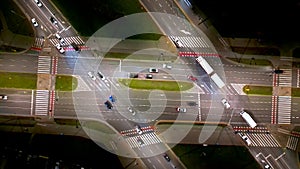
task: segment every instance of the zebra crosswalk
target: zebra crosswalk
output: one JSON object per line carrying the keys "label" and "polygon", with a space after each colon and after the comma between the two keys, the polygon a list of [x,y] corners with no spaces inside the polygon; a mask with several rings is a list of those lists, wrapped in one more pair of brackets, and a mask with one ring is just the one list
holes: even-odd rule
{"label": "zebra crosswalk", "polygon": [[233,130],[237,132],[245,132],[245,131],[253,133],[267,133],[270,131],[265,127],[260,126],[253,128],[246,126],[233,126]]}
{"label": "zebra crosswalk", "polygon": [[298,145],[299,139],[298,137],[290,136],[289,135],[288,141],[286,147],[287,148],[288,148],[295,151],[296,150]]}
{"label": "zebra crosswalk", "polygon": [[126,142],[130,145],[131,148],[135,148],[144,146],[148,145],[157,144],[162,142],[160,138],[153,132],[149,132],[151,133],[146,133],[141,135],[130,137],[125,138]]}
{"label": "zebra crosswalk", "polygon": [[278,124],[290,124],[291,122],[291,96],[278,96]]}
{"label": "zebra crosswalk", "polygon": [[279,75],[279,86],[291,87],[292,85],[292,69],[280,69],[283,70],[283,73]]}
{"label": "zebra crosswalk", "polygon": [[248,146],[259,147],[281,147],[277,140],[275,139],[273,135],[266,133],[247,133],[249,132],[243,134],[246,135],[249,139],[251,142],[252,143]]}
{"label": "zebra crosswalk", "polygon": [[32,47],[38,48],[42,48],[42,47],[44,43],[44,38],[35,38],[35,39],[34,43]]}
{"label": "zebra crosswalk", "polygon": [[[63,38],[65,42],[65,43],[61,45],[66,46],[68,46],[72,44],[73,43],[75,43],[77,45],[83,45],[84,43],[84,41],[78,36],[74,36],[76,37],[63,37]],[[56,38],[51,38],[50,41],[53,45],[60,44],[60,41]]]}
{"label": "zebra crosswalk", "polygon": [[48,115],[48,109],[49,95],[49,91],[47,90],[37,90],[36,92],[35,109],[35,115],[46,116]]}
{"label": "zebra crosswalk", "polygon": [[201,48],[208,48],[210,47],[207,43],[203,38],[204,37],[189,37],[191,36],[184,37],[170,36],[170,39],[174,39],[176,38],[182,43],[183,47],[187,47],[194,48],[198,47]]}
{"label": "zebra crosswalk", "polygon": [[50,74],[51,61],[51,57],[47,56],[39,56],[38,59],[38,73]]}

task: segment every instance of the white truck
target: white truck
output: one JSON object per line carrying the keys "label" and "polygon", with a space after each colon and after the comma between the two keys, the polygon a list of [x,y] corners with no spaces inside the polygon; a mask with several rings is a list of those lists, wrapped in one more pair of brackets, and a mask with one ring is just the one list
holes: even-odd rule
{"label": "white truck", "polygon": [[0,100],[7,100],[8,99],[7,95],[0,95]]}
{"label": "white truck", "polygon": [[211,78],[214,82],[219,88],[223,88],[225,85],[225,84],[219,76],[215,73],[212,75],[211,74]]}
{"label": "white truck", "polygon": [[206,72],[208,75],[212,73],[214,70],[213,69],[208,63],[202,56],[198,56],[200,57],[196,58],[197,61],[202,67]]}
{"label": "white truck", "polygon": [[253,128],[257,126],[257,124],[249,114],[243,110],[240,112],[240,114],[242,117],[247,123],[251,128]]}

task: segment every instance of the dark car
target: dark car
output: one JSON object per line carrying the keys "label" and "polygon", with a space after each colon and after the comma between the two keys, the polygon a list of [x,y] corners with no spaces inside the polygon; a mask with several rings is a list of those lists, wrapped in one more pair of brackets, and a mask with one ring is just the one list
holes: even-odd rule
{"label": "dark car", "polygon": [[273,72],[276,74],[282,74],[283,72],[283,70],[277,69]]}
{"label": "dark car", "polygon": [[105,103],[104,101],[104,103],[108,109],[112,109],[113,106],[111,102],[107,100]]}
{"label": "dark car", "polygon": [[72,41],[71,45],[74,49],[75,51],[79,52],[80,50],[79,46],[75,43],[73,42]]}
{"label": "dark car", "polygon": [[193,81],[197,81],[198,79],[195,77],[191,75],[189,75],[188,78],[189,79]]}
{"label": "dark car", "polygon": [[162,155],[164,156],[165,160],[169,162],[171,160],[167,154]]}

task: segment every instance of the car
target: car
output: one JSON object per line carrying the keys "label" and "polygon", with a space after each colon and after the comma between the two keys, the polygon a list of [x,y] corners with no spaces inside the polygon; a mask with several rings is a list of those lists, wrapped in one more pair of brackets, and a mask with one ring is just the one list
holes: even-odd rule
{"label": "car", "polygon": [[7,100],[8,98],[8,96],[6,95],[0,95],[0,100]]}
{"label": "car", "polygon": [[97,73],[101,80],[105,80],[105,76],[99,71]]}
{"label": "car", "polygon": [[51,15],[50,20],[54,25],[58,26],[58,24],[57,20],[53,17]]}
{"label": "car", "polygon": [[35,18],[32,18],[31,21],[33,23],[34,27],[38,27],[38,24]]}
{"label": "car", "polygon": [[144,133],[143,132],[140,126],[138,125],[136,125],[135,128],[136,132],[140,135]]}
{"label": "car", "polygon": [[223,98],[221,101],[225,108],[228,109],[231,107],[227,100],[228,99]]}
{"label": "car", "polygon": [[181,43],[177,37],[172,37],[174,38],[171,38],[174,43],[175,44],[177,48],[181,48],[184,47],[182,43]]}
{"label": "car", "polygon": [[130,113],[132,113],[132,115],[135,115],[136,113],[132,107],[130,106],[127,108]]}
{"label": "car", "polygon": [[63,54],[65,52],[64,48],[59,44],[57,44],[55,45],[58,51]]}
{"label": "car", "polygon": [[113,107],[112,103],[111,102],[107,100],[107,101],[104,102],[104,103],[108,109],[112,109]]}
{"label": "car", "polygon": [[43,6],[41,2],[38,0],[34,0],[38,7],[42,7]]}
{"label": "car", "polygon": [[73,47],[75,51],[80,52],[81,50],[77,44],[73,42],[71,44],[72,48]]}
{"label": "car", "polygon": [[262,164],[263,164],[265,169],[271,169],[271,167],[265,160],[261,160]]}
{"label": "car", "polygon": [[145,144],[143,140],[139,137],[138,136],[137,141],[140,146],[143,146]]}
{"label": "car", "polygon": [[187,109],[182,107],[178,107],[176,108],[177,112],[186,112],[187,110]]}
{"label": "car", "polygon": [[168,64],[164,63],[163,66],[163,68],[172,69],[172,66]]}
{"label": "car", "polygon": [[191,75],[188,75],[188,79],[189,79],[193,81],[196,81],[199,80],[195,77]]}
{"label": "car", "polygon": [[147,79],[152,79],[153,77],[153,75],[151,74],[146,74],[145,77]]}
{"label": "car", "polygon": [[113,103],[116,101],[116,97],[114,95],[110,95],[109,98],[109,100]]}
{"label": "car", "polygon": [[171,160],[167,154],[164,154],[163,157],[164,157],[166,161],[170,162]]}
{"label": "car", "polygon": [[149,70],[149,73],[158,73],[159,72],[157,68],[149,68],[148,72]]}
{"label": "car", "polygon": [[250,139],[245,135],[243,137],[242,135],[242,139],[247,143],[248,147],[251,143]]}
{"label": "car", "polygon": [[88,72],[88,76],[93,80],[96,80],[96,77],[91,73],[93,72]]}
{"label": "car", "polygon": [[64,44],[65,42],[63,38],[57,33],[56,32],[55,37],[61,42],[59,43]]}
{"label": "car", "polygon": [[277,74],[282,74],[283,72],[283,70],[279,69],[274,70],[274,73]]}

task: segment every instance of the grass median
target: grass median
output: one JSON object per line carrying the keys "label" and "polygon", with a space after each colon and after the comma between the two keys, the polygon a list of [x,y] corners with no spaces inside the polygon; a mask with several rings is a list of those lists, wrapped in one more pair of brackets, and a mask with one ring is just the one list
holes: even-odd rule
{"label": "grass median", "polygon": [[193,87],[193,83],[180,81],[161,80],[155,80],[137,79],[119,79],[119,82],[124,85],[134,89],[138,89],[155,90],[175,91],[184,91],[192,88]]}
{"label": "grass median", "polygon": [[271,86],[261,86],[249,85],[245,85],[243,88],[243,92],[247,94],[260,95],[272,95],[273,87]]}
{"label": "grass median", "polygon": [[28,89],[36,89],[37,81],[37,74],[25,73],[6,72],[0,72],[0,87],[3,88],[11,88]]}
{"label": "grass median", "polygon": [[[29,89],[33,90],[37,89],[37,74],[29,73],[6,72],[0,72],[0,88],[6,88],[25,89]],[[78,83],[76,78],[72,76],[66,75],[57,75],[56,78],[56,90],[63,91],[71,91],[77,88]]]}
{"label": "grass median", "polygon": [[56,90],[61,91],[72,91],[76,89],[78,85],[78,83],[77,78],[73,77],[74,76],[64,75],[60,75],[56,76]]}

